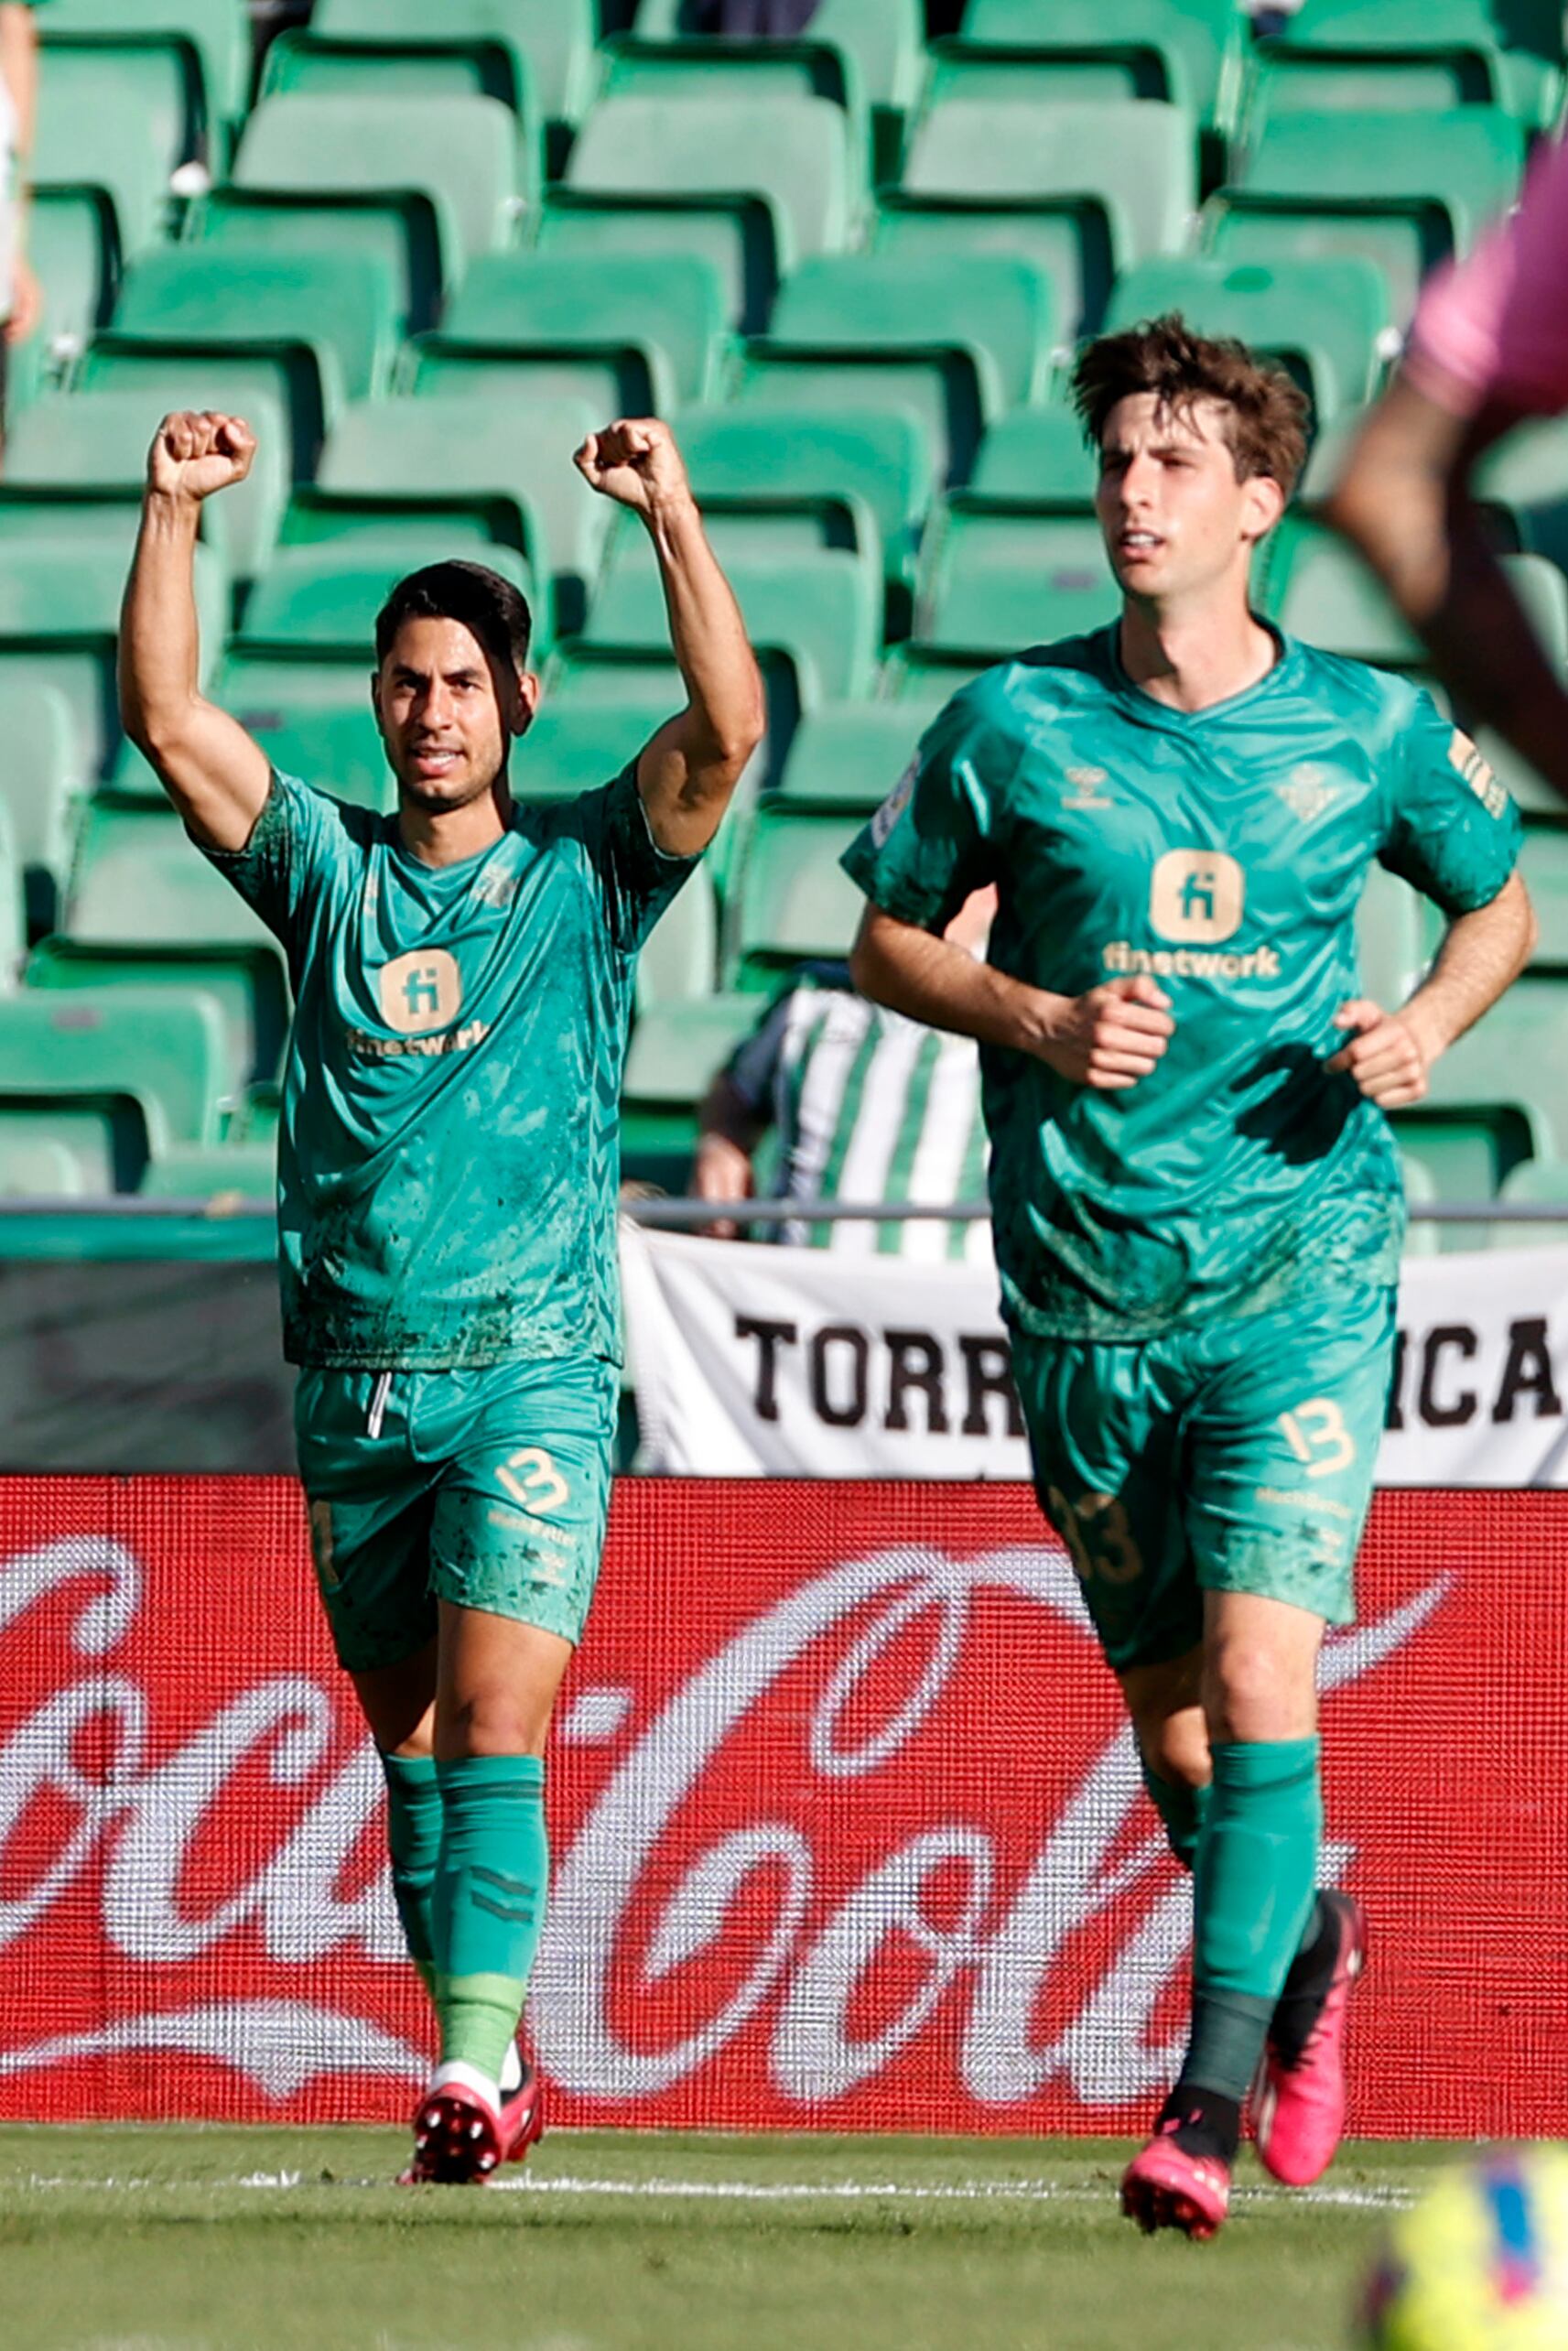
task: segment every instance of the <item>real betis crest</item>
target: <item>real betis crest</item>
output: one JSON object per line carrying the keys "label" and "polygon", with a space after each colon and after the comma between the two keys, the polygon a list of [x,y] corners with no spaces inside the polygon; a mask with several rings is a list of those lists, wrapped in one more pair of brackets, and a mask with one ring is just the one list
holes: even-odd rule
{"label": "real betis crest", "polygon": [[1274,787],[1278,796],[1291,812],[1303,824],[1310,823],[1325,812],[1338,794],[1340,786],[1322,766],[1304,763],[1293,769],[1286,782]]}

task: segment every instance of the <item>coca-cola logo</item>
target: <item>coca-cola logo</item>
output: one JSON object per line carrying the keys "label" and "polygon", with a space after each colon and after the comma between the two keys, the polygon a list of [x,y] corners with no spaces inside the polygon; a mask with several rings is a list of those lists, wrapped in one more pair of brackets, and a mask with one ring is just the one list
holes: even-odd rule
{"label": "coca-cola logo", "polygon": [[[974,2120],[1024,2108],[1100,2116],[1147,2100],[1176,2060],[1190,1899],[1143,1803],[1134,1751],[1065,1555],[1045,1542],[853,1547],[803,1575],[757,1560],[762,1498],[778,1509],[790,1490],[762,1490],[729,1543],[694,1548],[681,1576],[613,1548],[601,1611],[564,1712],[552,1773],[557,1857],[548,1923],[530,2011],[539,2057],[570,2113],[710,2114],[713,2120],[780,2119],[828,2107],[854,2120],[874,2093],[892,2119]],[[243,1605],[225,1587],[222,1637],[182,1663],[170,1629],[198,1623],[232,1566],[157,1558],[107,1532],[40,1542],[0,1564],[0,1983],[13,2024],[0,2055],[0,2100],[64,2063],[176,2053],[191,2063],[189,2111],[205,2111],[212,2067],[241,2076],[263,2103],[305,2112],[315,2082],[406,2086],[421,2071],[420,2021],[380,1854],[381,1772],[325,1654],[299,1541],[297,1583],[257,1657]],[[1453,1578],[1438,1573],[1324,1653],[1330,1735],[1337,1700],[1407,1647],[1439,1611]],[[52,1983],[43,1932],[66,1918],[98,1955],[102,1986]],[[1330,1872],[1346,1869],[1357,1849],[1331,1818]],[[1027,1526],[1024,1500],[974,1507]],[[754,1596],[737,1607],[723,1581],[747,1571]],[[668,1539],[689,1542],[689,1508]]]}

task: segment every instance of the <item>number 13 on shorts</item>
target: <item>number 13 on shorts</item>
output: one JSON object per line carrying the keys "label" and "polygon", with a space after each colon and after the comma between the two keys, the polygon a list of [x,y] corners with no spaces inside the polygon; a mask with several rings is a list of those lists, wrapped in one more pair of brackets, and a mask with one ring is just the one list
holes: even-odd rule
{"label": "number 13 on shorts", "polygon": [[1357,1446],[1338,1404],[1327,1398],[1313,1398],[1279,1415],[1278,1424],[1295,1457],[1304,1468],[1309,1479],[1333,1475],[1350,1467],[1357,1458]]}

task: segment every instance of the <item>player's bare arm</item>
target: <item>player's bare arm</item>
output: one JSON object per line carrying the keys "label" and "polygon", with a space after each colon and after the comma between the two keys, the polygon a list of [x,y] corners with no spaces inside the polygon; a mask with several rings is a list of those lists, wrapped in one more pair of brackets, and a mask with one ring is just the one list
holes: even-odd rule
{"label": "player's bare arm", "polygon": [[738,605],[707,537],[678,449],[667,427],[656,419],[620,420],[585,440],[574,460],[590,487],[636,513],[648,531],[660,569],[676,657],[687,692],[687,706],[655,733],[640,755],[638,784],[654,840],[669,855],[694,856],[711,841],[747,762],[762,738],[766,716],[761,678]]}
{"label": "player's bare arm", "polygon": [[271,771],[265,755],[238,722],[200,695],[198,618],[193,590],[195,551],[203,501],[245,479],[254,455],[255,439],[242,418],[213,413],[183,412],[164,418],[151,446],[140,530],[124,605],[119,652],[119,699],[124,731],[148,759],[188,826],[205,845],[230,851],[244,848],[266,798]]}
{"label": "player's bare arm", "polygon": [[1070,1080],[1100,1090],[1125,1090],[1153,1072],[1174,1029],[1167,997],[1149,976],[1113,980],[1076,998],[1042,990],[1004,974],[956,946],[869,904],[849,961],[856,987],[871,999],[927,1024],[1033,1055]]}
{"label": "player's bare arm", "polygon": [[1425,1098],[1432,1064],[1497,1002],[1525,968],[1537,938],[1537,921],[1524,883],[1516,872],[1488,905],[1456,917],[1450,925],[1429,977],[1401,1009],[1387,1013],[1369,999],[1352,1000],[1339,1010],[1335,1025],[1355,1034],[1328,1064],[1330,1070],[1351,1074],[1363,1094],[1386,1110],[1405,1107]]}
{"label": "player's bare arm", "polygon": [[1367,420],[1329,503],[1329,517],[1362,551],[1411,624],[1428,645],[1472,718],[1488,721],[1561,792],[1568,797],[1568,697],[1542,652],[1518,598],[1485,536],[1472,492],[1473,469],[1482,452],[1519,420],[1494,405],[1471,420],[1446,408],[1401,374]]}

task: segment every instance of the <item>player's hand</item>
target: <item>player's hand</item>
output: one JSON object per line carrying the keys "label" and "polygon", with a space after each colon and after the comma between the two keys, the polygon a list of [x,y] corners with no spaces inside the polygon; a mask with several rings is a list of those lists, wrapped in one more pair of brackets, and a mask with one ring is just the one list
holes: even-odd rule
{"label": "player's hand", "polygon": [[1336,1029],[1352,1032],[1350,1041],[1326,1062],[1329,1072],[1350,1075],[1364,1097],[1388,1110],[1420,1101],[1426,1096],[1431,1056],[1408,1013],[1387,1013],[1372,1000],[1357,999],[1346,1002],[1334,1017]]}
{"label": "player's hand", "polygon": [[690,503],[691,493],[685,464],[669,428],[657,419],[622,419],[589,436],[574,454],[574,464],[594,490],[651,520]]}
{"label": "player's hand", "polygon": [[44,305],[42,287],[26,255],[16,255],[14,264],[11,309],[4,328],[4,339],[9,344],[20,344],[31,335],[41,320]]}
{"label": "player's hand", "polygon": [[1151,977],[1143,975],[1108,982],[1076,998],[1056,998],[1044,1035],[1034,1049],[1059,1075],[1098,1090],[1125,1090],[1153,1072],[1174,1030],[1168,998]]}
{"label": "player's hand", "polygon": [[[753,1197],[754,1180],[752,1163],[748,1152],[728,1136],[719,1132],[709,1132],[701,1137],[697,1151],[693,1172],[693,1189],[697,1199],[719,1201],[732,1201]],[[709,1237],[731,1241],[739,1235],[735,1220],[722,1218],[701,1229]]]}
{"label": "player's hand", "polygon": [[257,447],[255,437],[243,418],[212,412],[180,412],[164,417],[148,453],[148,490],[160,496],[197,502],[245,480]]}

